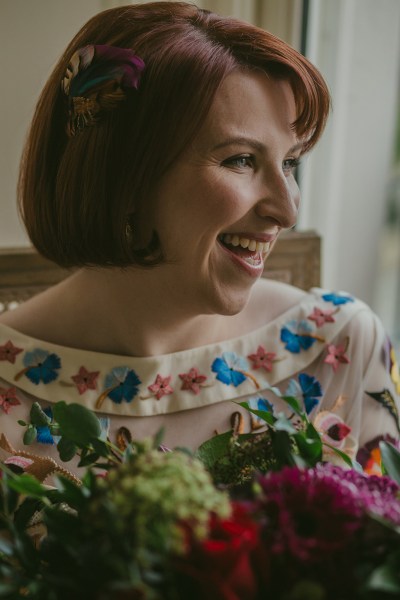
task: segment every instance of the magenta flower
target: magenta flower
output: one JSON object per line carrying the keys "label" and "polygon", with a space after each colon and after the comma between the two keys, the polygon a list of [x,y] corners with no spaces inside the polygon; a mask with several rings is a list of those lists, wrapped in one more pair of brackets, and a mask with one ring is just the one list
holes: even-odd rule
{"label": "magenta flower", "polygon": [[97,379],[99,375],[99,371],[94,372],[90,372],[83,366],[81,366],[77,374],[71,377],[75,384],[79,392],[79,394],[83,394],[86,390],[93,390],[97,389]]}
{"label": "magenta flower", "polygon": [[0,346],[0,361],[7,361],[13,364],[15,364],[16,357],[19,353],[23,352],[23,349],[17,347],[9,340],[4,345]]}
{"label": "magenta flower", "polygon": [[260,503],[266,519],[265,530],[263,535],[266,546],[275,555],[284,557],[288,560],[294,559],[306,563],[316,563],[323,562],[327,556],[332,557],[332,553],[341,551],[352,544],[354,534],[363,524],[363,511],[358,498],[357,488],[351,481],[337,479],[336,474],[325,468],[304,470],[288,467],[279,472],[272,472],[258,479],[263,491],[263,497]]}
{"label": "magenta flower", "polygon": [[158,374],[155,381],[152,385],[148,386],[148,388],[157,399],[157,400],[161,399],[164,395],[168,395],[173,393],[173,388],[169,385],[171,380],[171,376],[163,377]]}
{"label": "magenta flower", "polygon": [[349,483],[353,485],[356,490],[358,501],[364,510],[389,520],[396,525],[400,525],[400,500],[399,493],[400,489],[396,482],[386,476],[370,475],[369,476],[352,470],[347,470],[337,466],[331,465],[318,465],[315,470],[330,474],[330,477],[336,481],[338,485]]}
{"label": "magenta flower", "polygon": [[328,353],[324,361],[325,363],[330,364],[335,372],[336,372],[340,364],[346,364],[350,363],[350,359],[345,354],[347,350],[349,342],[349,338],[347,336],[344,342],[336,346],[333,344],[328,345],[327,348]]}
{"label": "magenta flower", "polygon": [[336,311],[332,309],[324,311],[317,307],[314,307],[313,312],[306,318],[315,322],[317,327],[321,327],[326,323],[335,322],[333,315]]}
{"label": "magenta flower", "polygon": [[200,391],[200,389],[203,385],[207,378],[205,375],[201,375],[197,368],[192,367],[188,373],[178,374],[182,382],[181,390],[188,390],[192,392],[197,395]]}
{"label": "magenta flower", "polygon": [[272,352],[267,352],[263,346],[259,345],[255,354],[250,354],[247,358],[253,363],[252,366],[253,369],[259,369],[261,368],[268,372],[271,372],[273,367],[273,363],[276,357],[276,353]]}

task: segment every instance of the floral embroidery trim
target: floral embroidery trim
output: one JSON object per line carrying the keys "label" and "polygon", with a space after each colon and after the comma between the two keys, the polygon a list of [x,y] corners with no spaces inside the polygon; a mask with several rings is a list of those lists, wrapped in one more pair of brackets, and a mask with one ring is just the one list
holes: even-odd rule
{"label": "floral embroidery trim", "polygon": [[205,387],[205,383],[207,379],[207,376],[201,374],[197,368],[193,367],[186,373],[179,374],[179,377],[182,381],[181,390],[185,390],[190,391],[197,395],[201,392],[201,387]]}
{"label": "floral embroidery trim", "polygon": [[332,302],[335,306],[348,303],[349,302],[353,302],[355,301],[354,297],[345,294],[330,292],[332,293],[323,294],[322,297],[326,302]]}
{"label": "floral embroidery trim", "polygon": [[[148,388],[152,395],[159,401],[163,396],[172,394],[174,390],[170,385],[171,376],[164,377],[159,374],[157,374],[156,378],[153,384],[151,384]],[[144,397],[140,398],[145,399]]]}
{"label": "floral embroidery trim", "polygon": [[80,395],[84,393],[88,390],[93,390],[97,389],[97,380],[100,373],[101,372],[97,371],[89,372],[84,366],[81,366],[77,374],[70,377],[75,385]]}
{"label": "floral embroidery trim", "polygon": [[[49,425],[36,425],[36,441],[39,443],[49,445],[54,445],[56,441],[51,434]],[[52,408],[49,407],[42,409],[43,411],[49,419],[50,423],[53,419],[53,414],[51,409]]]}
{"label": "floral embroidery trim", "polygon": [[11,363],[11,364],[15,364],[16,357],[19,353],[23,352],[23,349],[16,347],[9,339],[4,345],[0,346],[0,361],[7,361]]}
{"label": "floral embroidery trim", "polygon": [[233,352],[224,352],[221,357],[217,357],[213,362],[211,368],[213,372],[217,373],[216,379],[227,385],[232,385],[236,388],[248,378],[252,381],[257,389],[259,389],[260,385],[254,376],[248,372],[248,368],[247,361]]}
{"label": "floral embroidery trim", "polygon": [[11,407],[16,406],[21,404],[17,396],[17,390],[15,387],[7,388],[0,388],[0,406],[5,414],[9,414]]}
{"label": "floral embroidery trim", "polygon": [[280,338],[285,345],[285,349],[292,353],[298,354],[302,350],[308,350],[316,341],[325,342],[325,338],[319,336],[314,333],[311,325],[305,320],[295,321],[297,320],[289,320],[282,328]]}
{"label": "floral embroidery trim", "polygon": [[127,367],[114,367],[111,371],[105,378],[104,386],[105,388],[102,394],[98,398],[95,405],[97,409],[101,408],[104,401],[108,396],[115,404],[120,404],[124,401],[130,403],[138,393],[141,381],[134,370]]}
{"label": "floral embroidery trim", "polygon": [[26,352],[23,358],[23,363],[25,367],[15,375],[14,380],[17,381],[24,375],[33,383],[37,385],[40,383],[48,384],[58,378],[58,372],[61,368],[61,359],[55,353],[51,353],[39,348],[37,348],[32,351]]}
{"label": "floral embroidery trim", "polygon": [[263,369],[267,372],[271,372],[273,368],[273,363],[277,361],[276,354],[275,352],[267,352],[263,345],[259,345],[256,352],[251,354],[247,357],[252,363],[252,369]]}
{"label": "floral embroidery trim", "polygon": [[[273,414],[274,410],[274,405],[265,398],[261,396],[254,396],[246,400],[246,401],[250,409],[255,410],[268,412]],[[265,420],[253,414],[250,414],[251,420],[251,431],[255,431],[265,426]]]}
{"label": "floral embroidery trim", "polygon": [[306,413],[310,414],[314,408],[318,405],[323,395],[321,384],[314,376],[311,376],[306,373],[300,373],[298,376],[298,382],[294,379],[290,379],[287,389],[284,395],[294,397],[302,400]]}
{"label": "floral embroidery trim", "polygon": [[322,440],[337,448],[342,449],[345,445],[346,437],[350,434],[351,429],[340,416],[330,411],[321,411],[314,419],[313,423],[318,432],[321,434]]}
{"label": "floral embroidery trim", "polygon": [[349,337],[347,336],[343,342],[336,346],[333,344],[329,344],[327,347],[327,351],[328,353],[324,360],[324,363],[331,365],[335,374],[338,369],[340,364],[349,364],[350,360],[346,354],[345,354],[349,345]]}
{"label": "floral embroidery trim", "polygon": [[327,310],[323,310],[318,307],[314,307],[313,312],[308,315],[306,318],[315,322],[317,328],[322,327],[326,323],[334,323],[335,319],[333,315],[338,312],[339,308]]}
{"label": "floral embroidery trim", "polygon": [[370,392],[366,391],[366,394],[372,398],[380,404],[387,410],[394,420],[398,432],[400,433],[400,424],[399,413],[394,399],[390,391],[386,388],[381,391],[375,392]]}
{"label": "floral embroidery trim", "polygon": [[399,369],[396,358],[395,352],[393,347],[391,345],[389,357],[390,357],[390,376],[395,387],[396,391],[397,394],[400,395],[400,378]]}

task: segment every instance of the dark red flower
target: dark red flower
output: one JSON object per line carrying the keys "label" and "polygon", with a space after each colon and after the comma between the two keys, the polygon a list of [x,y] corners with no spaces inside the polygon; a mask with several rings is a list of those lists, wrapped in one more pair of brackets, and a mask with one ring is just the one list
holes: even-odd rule
{"label": "dark red flower", "polygon": [[257,585],[251,562],[251,554],[257,545],[259,540],[257,524],[251,520],[247,511],[242,505],[235,503],[233,507],[233,515],[228,519],[222,520],[215,515],[211,516],[209,537],[201,542],[196,541],[188,526],[187,531],[188,551],[184,558],[178,558],[174,566],[181,598],[216,600],[254,600],[257,595]]}
{"label": "dark red flower", "polygon": [[261,506],[266,518],[264,533],[264,540],[272,555],[286,557],[286,560],[295,560],[309,564],[322,562],[333,553],[342,550],[351,544],[354,533],[362,526],[364,512],[357,495],[357,488],[349,481],[341,480],[327,468],[302,470],[297,468],[286,468],[281,471],[258,478],[263,490],[264,496],[261,500]]}

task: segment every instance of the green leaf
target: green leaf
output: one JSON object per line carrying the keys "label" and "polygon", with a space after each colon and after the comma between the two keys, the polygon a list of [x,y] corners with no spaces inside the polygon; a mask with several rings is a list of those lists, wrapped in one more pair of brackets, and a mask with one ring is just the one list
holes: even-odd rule
{"label": "green leaf", "polygon": [[161,427],[157,432],[154,437],[154,448],[156,449],[161,445],[163,440],[165,436],[165,427]]}
{"label": "green leaf", "polygon": [[5,539],[3,536],[0,536],[0,555],[2,554],[6,556],[12,556],[14,552],[14,549],[13,542],[10,540]]}
{"label": "green leaf", "polygon": [[302,418],[302,420],[307,420],[307,418],[306,414],[298,401],[295,397],[289,396],[282,396],[282,400],[284,400],[292,409],[296,414]]}
{"label": "green leaf", "polygon": [[108,442],[105,441],[100,439],[93,439],[91,445],[92,445],[95,452],[100,456],[104,458],[109,458],[112,454],[111,450],[110,450]]}
{"label": "green leaf", "polygon": [[385,469],[390,478],[391,478],[400,485],[400,453],[393,445],[388,442],[381,441],[379,445],[380,450],[381,454],[381,459]]}
{"label": "green leaf", "polygon": [[364,472],[360,464],[356,461],[351,459],[347,454],[335,447],[325,442],[323,442],[323,446],[325,446],[329,448],[336,454],[350,467],[358,472],[363,473],[365,473]]}
{"label": "green leaf", "polygon": [[272,445],[279,467],[280,468],[284,466],[297,466],[297,460],[293,451],[291,438],[286,431],[271,431],[271,439]]}
{"label": "green leaf", "polygon": [[87,467],[95,464],[96,462],[100,457],[98,453],[89,453],[79,461],[78,466],[79,467]]}
{"label": "green leaf", "polygon": [[63,501],[67,503],[70,507],[75,508],[81,507],[84,503],[86,497],[91,494],[88,489],[71,481],[65,477],[61,476],[57,476],[56,479],[57,488],[61,493]]}
{"label": "green leaf", "polygon": [[322,459],[322,444],[320,440],[321,439],[315,440],[308,438],[301,434],[294,435],[300,454],[309,464],[309,466],[313,466]]}
{"label": "green leaf", "polygon": [[54,405],[53,411],[54,417],[59,426],[61,435],[81,447],[89,446],[93,438],[99,438],[101,434],[101,428],[100,423],[95,414],[81,405],[76,403],[68,404],[64,402],[59,402]]}
{"label": "green leaf", "polygon": [[31,423],[36,426],[47,426],[51,423],[51,419],[45,413],[40,406],[39,402],[34,402],[31,407],[30,414]]}
{"label": "green leaf", "polygon": [[195,456],[208,468],[212,468],[216,461],[218,460],[228,452],[230,443],[232,436],[232,430],[213,437],[202,444],[198,449]]}
{"label": "green leaf", "polygon": [[16,511],[14,517],[14,521],[16,526],[21,529],[25,529],[34,514],[38,512],[43,508],[44,504],[40,499],[36,498],[27,497],[20,505]]}
{"label": "green leaf", "polygon": [[63,437],[58,441],[57,448],[60,458],[63,462],[67,462],[71,460],[76,455],[78,448],[76,444],[70,440]]}
{"label": "green leaf", "polygon": [[400,591],[400,579],[397,573],[390,566],[386,564],[380,566],[374,570],[368,579],[366,583],[366,589],[378,590],[392,594],[396,594],[397,599]]}
{"label": "green leaf", "polygon": [[276,419],[272,413],[267,411],[262,411],[250,408],[247,402],[241,402],[243,403],[239,403],[239,405],[246,409],[249,412],[260,418],[270,425],[274,426]]}
{"label": "green leaf", "polygon": [[33,443],[36,440],[37,436],[37,431],[36,427],[32,425],[28,425],[27,429],[24,434],[23,438],[23,442],[25,445],[29,445]]}
{"label": "green leaf", "polygon": [[27,423],[25,421],[21,420],[17,420],[17,423],[22,426],[27,426]]}
{"label": "green leaf", "polygon": [[47,492],[46,488],[34,477],[26,473],[16,476],[12,479],[9,479],[8,483],[8,487],[22,494],[32,497],[38,498],[42,498],[46,496]]}

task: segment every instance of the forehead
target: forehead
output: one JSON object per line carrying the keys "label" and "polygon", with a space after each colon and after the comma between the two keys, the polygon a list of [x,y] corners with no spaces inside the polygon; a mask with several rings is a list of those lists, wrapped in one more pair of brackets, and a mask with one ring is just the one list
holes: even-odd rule
{"label": "forehead", "polygon": [[263,72],[251,72],[235,71],[227,76],[216,93],[209,112],[197,136],[197,142],[201,145],[217,144],[227,137],[252,137],[269,146],[279,143],[293,145],[298,141],[291,125],[296,120],[296,110],[294,97],[290,84],[286,81],[273,79]]}

